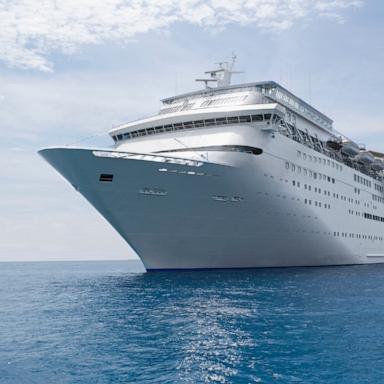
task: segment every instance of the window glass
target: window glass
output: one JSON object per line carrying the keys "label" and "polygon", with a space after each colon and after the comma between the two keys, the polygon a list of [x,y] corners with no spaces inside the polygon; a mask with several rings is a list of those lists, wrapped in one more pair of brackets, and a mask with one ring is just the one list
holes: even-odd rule
{"label": "window glass", "polygon": [[238,123],[238,117],[236,116],[232,116],[234,117],[228,117],[228,123]]}
{"label": "window glass", "polygon": [[216,118],[216,124],[220,125],[224,125],[227,124],[227,120],[224,116],[224,118]]}
{"label": "window glass", "polygon": [[263,115],[252,115],[252,121],[263,121]]}
{"label": "window glass", "polygon": [[206,119],[208,120],[204,120],[205,126],[210,126],[215,125],[215,123],[214,119]]}
{"label": "window glass", "polygon": [[240,116],[240,121],[241,123],[246,122],[250,122],[251,120],[250,116]]}

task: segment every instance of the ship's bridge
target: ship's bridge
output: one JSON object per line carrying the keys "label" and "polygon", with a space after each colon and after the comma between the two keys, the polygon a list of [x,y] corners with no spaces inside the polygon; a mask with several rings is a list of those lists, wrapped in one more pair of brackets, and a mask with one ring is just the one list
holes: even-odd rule
{"label": "ship's bridge", "polygon": [[284,118],[289,123],[296,125],[296,116],[299,116],[327,134],[333,134],[332,120],[275,82],[271,81],[234,85],[230,84],[232,74],[236,73],[233,68],[236,57],[234,56],[231,66],[227,62],[219,63],[219,68],[205,73],[211,77],[197,80],[205,83],[205,89],[195,91],[163,99],[159,113],[152,117],[121,125],[113,129],[109,133],[115,141],[169,131],[214,125],[260,121],[261,117],[263,121],[273,116]]}
{"label": "ship's bridge", "polygon": [[218,88],[208,88],[167,98],[162,100],[162,106],[160,110],[160,114],[165,113],[204,108],[208,106],[212,107],[224,105],[242,105],[258,103],[270,103],[276,102],[282,105],[292,112],[297,114],[323,129],[331,132],[333,123],[331,119],[313,107],[305,102],[277,83],[273,81],[266,81],[264,82],[249,83],[237,85],[230,85]]}
{"label": "ship's bridge", "polygon": [[229,106],[205,107],[193,110],[171,112],[161,115],[157,115],[149,118],[135,121],[115,128],[108,132],[116,142],[160,133],[199,128],[247,123],[262,123],[269,124],[275,118],[283,118],[285,114],[285,108],[277,103],[268,103],[264,104],[248,104],[233,106]]}

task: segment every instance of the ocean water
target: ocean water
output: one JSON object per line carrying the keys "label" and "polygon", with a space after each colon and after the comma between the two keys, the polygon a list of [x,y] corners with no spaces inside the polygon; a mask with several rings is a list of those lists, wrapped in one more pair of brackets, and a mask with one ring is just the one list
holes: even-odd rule
{"label": "ocean water", "polygon": [[384,383],[384,265],[324,268],[308,268],[220,271],[144,273],[138,262],[58,262],[54,263],[0,263],[0,384],[65,383],[282,383]]}

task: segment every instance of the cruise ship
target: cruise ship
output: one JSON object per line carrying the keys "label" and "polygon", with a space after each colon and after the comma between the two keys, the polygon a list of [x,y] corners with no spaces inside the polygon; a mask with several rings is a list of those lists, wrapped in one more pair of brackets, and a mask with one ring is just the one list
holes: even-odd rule
{"label": "cruise ship", "polygon": [[108,131],[113,142],[109,148],[88,148],[58,147],[42,149],[39,153],[94,206],[137,253],[147,270],[349,265],[384,262],[384,155],[357,144],[335,130],[331,119],[274,81],[269,81],[232,85],[233,63],[221,63],[201,80],[203,89],[163,99],[160,111],[154,116],[120,125]]}

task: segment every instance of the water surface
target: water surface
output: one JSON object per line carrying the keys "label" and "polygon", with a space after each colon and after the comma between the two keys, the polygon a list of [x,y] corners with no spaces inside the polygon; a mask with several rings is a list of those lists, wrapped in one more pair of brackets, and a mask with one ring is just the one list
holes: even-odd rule
{"label": "water surface", "polygon": [[0,263],[0,384],[35,383],[221,383],[384,383],[384,265],[324,268],[309,268],[219,271],[143,273],[142,267],[137,262],[58,262],[54,263]]}

